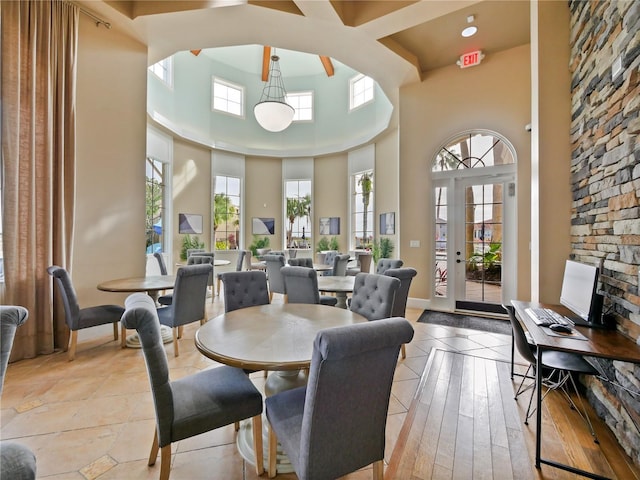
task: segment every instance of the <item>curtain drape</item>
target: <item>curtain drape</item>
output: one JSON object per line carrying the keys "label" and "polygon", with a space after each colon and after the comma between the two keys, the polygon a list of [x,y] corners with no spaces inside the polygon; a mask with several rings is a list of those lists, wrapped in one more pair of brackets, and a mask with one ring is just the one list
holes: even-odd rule
{"label": "curtain drape", "polygon": [[75,105],[76,63],[79,11],[77,6],[59,0],[47,1],[1,1],[0,6],[0,44],[1,64],[0,85],[3,185],[3,239],[5,282],[4,303],[25,306],[29,311],[29,320],[16,333],[11,360],[34,357],[67,346],[69,333],[60,305],[54,314],[52,281],[45,269],[55,263],[70,270],[75,205]]}

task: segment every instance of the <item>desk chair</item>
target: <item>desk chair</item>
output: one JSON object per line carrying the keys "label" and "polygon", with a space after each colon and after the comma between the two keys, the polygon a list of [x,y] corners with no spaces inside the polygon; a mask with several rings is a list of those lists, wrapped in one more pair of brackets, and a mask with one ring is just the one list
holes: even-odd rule
{"label": "desk chair", "polygon": [[[406,317],[406,308],[410,286],[413,278],[418,274],[416,269],[409,267],[404,268],[390,269],[385,271],[384,275],[400,279],[400,285],[395,295],[394,301],[391,314],[392,317]],[[404,343],[401,348],[401,357],[406,359],[406,351]]]}
{"label": "desk chair", "polygon": [[393,318],[322,330],[315,338],[307,386],[281,392],[265,399],[266,413],[270,426],[269,432],[268,471],[270,479],[276,475],[276,445],[279,440],[299,479],[304,480],[335,479],[373,463],[373,478],[382,480],[386,422],[393,378],[401,344],[411,341],[414,331],[407,319]]}
{"label": "desk chair", "polygon": [[[156,416],[156,426],[148,463],[149,467],[155,464],[159,449],[161,459],[160,480],[168,480],[172,461],[171,444],[248,418],[253,421],[253,450],[256,459],[263,459],[262,434],[262,396],[247,376],[239,369],[228,366],[209,368],[173,381],[169,377],[169,366],[160,333],[160,323],[154,303],[147,294],[136,293],[129,296],[125,302],[126,309],[122,321],[126,328],[136,329],[139,335],[150,381]],[[261,475],[264,470],[262,461],[255,461],[256,475]],[[190,268],[199,269],[206,267],[198,265]]]}
{"label": "desk chair", "polygon": [[295,303],[318,304],[333,306],[337,304],[337,298],[333,296],[321,296],[318,289],[317,272],[312,268],[300,266],[289,266],[281,269],[282,274],[287,295],[287,303]]}
{"label": "desk chair", "polygon": [[54,265],[47,268],[47,273],[54,278],[61,298],[64,304],[65,320],[71,332],[70,341],[68,348],[68,357],[69,361],[74,361],[77,342],[78,330],[111,323],[113,326],[114,341],[118,341],[118,323],[124,311],[123,307],[111,304],[80,308],[75,290],[72,283],[70,275],[64,268]]}
{"label": "desk chair", "polygon": [[[178,339],[181,338],[183,325],[197,321],[203,324],[205,320],[205,307],[207,287],[213,268],[212,264],[204,263],[180,267],[177,272],[172,304],[168,306],[157,309],[157,315],[161,324],[172,328],[173,335],[174,357],[179,356],[179,350]],[[123,337],[125,334],[125,326],[123,325]]]}
{"label": "desk chair", "polygon": [[[243,270],[243,266],[245,259],[245,257],[248,251],[246,250],[238,250],[238,255],[237,255],[235,271],[238,272]],[[221,277],[222,273],[217,273],[217,279],[216,294],[219,295],[222,278]]]}
{"label": "desk chair", "polygon": [[[4,440],[0,442],[0,478],[16,480],[32,480],[36,478],[37,465],[35,456],[28,446],[12,441]],[[28,310],[21,306],[0,306],[0,394],[2,391],[7,367],[17,328],[25,323],[28,318]]]}
{"label": "desk chair", "polygon": [[[576,410],[587,424],[596,444],[598,442],[595,432],[585,409],[583,402],[572,375],[573,374],[598,375],[598,371],[579,354],[557,351],[543,350],[541,362],[544,369],[542,383],[548,388],[542,397],[542,401],[551,390],[558,390],[564,395],[572,409]],[[529,364],[527,371],[523,377],[514,397],[517,401],[518,396],[528,390],[532,391],[529,401],[524,423],[528,425],[528,420],[536,410],[531,408],[536,388],[535,377],[529,374],[536,366],[539,353],[536,349],[532,349],[527,340],[524,329],[515,315],[515,310],[513,306],[504,306],[507,310],[512,327],[515,344],[519,353]],[[582,409],[577,407],[567,390],[567,382],[572,386]],[[523,388],[526,378],[534,378],[533,382]]]}

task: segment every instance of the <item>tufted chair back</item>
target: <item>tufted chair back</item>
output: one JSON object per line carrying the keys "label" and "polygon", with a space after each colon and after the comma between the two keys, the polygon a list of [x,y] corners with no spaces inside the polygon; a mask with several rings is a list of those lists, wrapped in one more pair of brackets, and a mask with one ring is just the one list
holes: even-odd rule
{"label": "tufted chair back", "polygon": [[303,257],[299,258],[289,258],[288,263],[291,266],[297,266],[302,267],[313,268],[313,259],[308,257],[304,258]]}
{"label": "tufted chair back", "polygon": [[239,309],[259,305],[269,304],[269,294],[267,284],[266,273],[258,270],[251,271],[227,272],[221,274],[223,285],[225,312],[229,312]]}
{"label": "tufted chair back", "polygon": [[213,268],[215,254],[210,252],[202,252],[196,253],[188,257],[187,261],[187,265],[193,265],[210,264],[212,267],[211,274],[207,283],[209,286],[213,286],[214,266]]}
{"label": "tufted chair back", "polygon": [[263,257],[266,264],[270,298],[271,299],[274,293],[286,294],[285,289],[284,280],[280,271],[281,268],[285,266],[285,259],[284,255],[275,255],[271,253]]}
{"label": "tufted chair back", "polygon": [[355,277],[353,294],[351,298],[350,307],[351,311],[362,315],[369,320],[376,320],[390,317],[392,312],[395,295],[401,284],[399,279],[383,275],[362,273],[358,273]]}
{"label": "tufted chair back", "polygon": [[334,257],[332,276],[346,276],[347,270],[347,266],[350,258],[350,254],[339,254]]}
{"label": "tufted chair back", "polygon": [[390,268],[399,268],[403,266],[403,261],[399,259],[392,259],[382,258],[378,260],[376,267],[376,274],[384,274],[385,271]]}
{"label": "tufted chair back", "polygon": [[410,285],[411,285],[413,277],[417,276],[417,272],[414,268],[408,267],[403,268],[395,268],[386,270],[384,275],[400,279],[401,284],[395,296],[394,303],[391,316],[396,317],[405,317],[406,307]]}

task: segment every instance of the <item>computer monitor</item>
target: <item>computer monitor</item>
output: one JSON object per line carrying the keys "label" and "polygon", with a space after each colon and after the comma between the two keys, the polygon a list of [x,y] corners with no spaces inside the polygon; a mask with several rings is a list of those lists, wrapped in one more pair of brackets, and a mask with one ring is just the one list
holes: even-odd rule
{"label": "computer monitor", "polygon": [[582,321],[575,319],[578,324],[587,324],[602,325],[602,295],[597,294],[597,290],[599,275],[599,268],[595,266],[582,263],[570,260],[566,260],[560,299],[560,303],[575,313]]}

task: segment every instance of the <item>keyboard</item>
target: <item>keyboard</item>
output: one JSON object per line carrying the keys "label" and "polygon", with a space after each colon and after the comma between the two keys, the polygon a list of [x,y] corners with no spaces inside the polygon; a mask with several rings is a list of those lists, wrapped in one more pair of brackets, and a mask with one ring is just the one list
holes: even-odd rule
{"label": "keyboard", "polygon": [[526,308],[525,311],[534,322],[539,326],[548,327],[553,324],[560,324],[568,326],[573,326],[573,323],[569,320],[553,310],[546,308]]}

